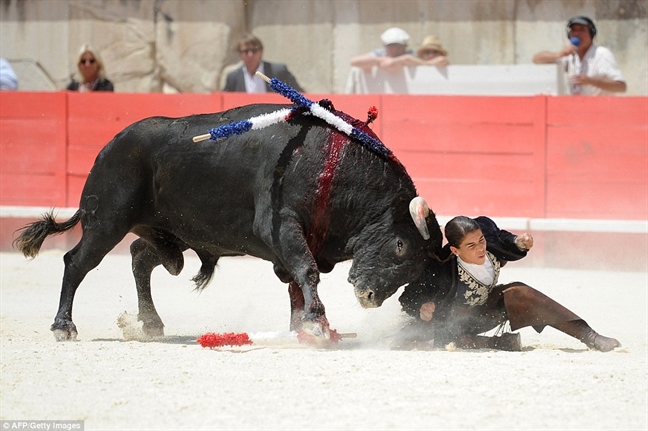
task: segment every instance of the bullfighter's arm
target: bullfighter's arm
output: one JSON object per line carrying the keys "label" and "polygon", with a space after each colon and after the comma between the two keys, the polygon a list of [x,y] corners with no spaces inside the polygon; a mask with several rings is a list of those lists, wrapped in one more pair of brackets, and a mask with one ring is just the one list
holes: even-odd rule
{"label": "bullfighter's arm", "polygon": [[526,257],[528,250],[533,244],[533,239],[529,234],[525,234],[518,236],[508,231],[500,229],[492,219],[484,216],[474,218],[481,228],[487,243],[487,249],[497,257],[501,261],[515,261]]}
{"label": "bullfighter's arm", "polygon": [[432,290],[427,286],[421,284],[411,285],[406,286],[402,294],[399,298],[403,311],[416,318],[420,318],[420,309],[423,304],[429,302],[435,302],[436,296]]}
{"label": "bullfighter's arm", "polygon": [[452,288],[453,283],[452,266],[452,261],[441,262],[434,260],[429,262],[422,277],[416,282],[407,285],[399,299],[403,310],[408,314],[418,319],[421,319],[421,305],[432,302],[439,304],[448,294]]}

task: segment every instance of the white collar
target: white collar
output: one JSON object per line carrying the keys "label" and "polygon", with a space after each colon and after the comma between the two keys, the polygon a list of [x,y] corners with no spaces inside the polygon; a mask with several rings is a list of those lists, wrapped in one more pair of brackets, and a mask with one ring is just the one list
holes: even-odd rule
{"label": "white collar", "polygon": [[457,257],[458,263],[472,276],[477,280],[483,284],[487,286],[492,285],[495,280],[495,271],[488,252],[487,252],[485,262],[482,264],[476,264],[468,263],[464,261],[458,256]]}
{"label": "white collar", "polygon": [[[259,77],[255,75],[257,74],[251,75],[248,71],[244,64],[243,69],[246,91],[248,93],[267,93],[266,83]],[[261,61],[257,69],[258,72],[265,74],[263,61]]]}

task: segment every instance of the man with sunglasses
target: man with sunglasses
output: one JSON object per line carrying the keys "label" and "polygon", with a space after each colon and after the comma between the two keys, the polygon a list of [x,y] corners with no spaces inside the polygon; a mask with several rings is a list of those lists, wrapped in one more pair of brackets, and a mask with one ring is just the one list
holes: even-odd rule
{"label": "man with sunglasses", "polygon": [[263,50],[263,45],[260,39],[252,34],[249,34],[242,37],[237,44],[237,52],[243,64],[242,66],[229,73],[222,91],[235,92],[260,93],[273,92],[267,83],[254,74],[258,71],[271,78],[275,78],[281,80],[300,92],[304,92],[303,88],[299,85],[296,79],[288,69],[286,65],[282,63],[270,62],[262,60]]}

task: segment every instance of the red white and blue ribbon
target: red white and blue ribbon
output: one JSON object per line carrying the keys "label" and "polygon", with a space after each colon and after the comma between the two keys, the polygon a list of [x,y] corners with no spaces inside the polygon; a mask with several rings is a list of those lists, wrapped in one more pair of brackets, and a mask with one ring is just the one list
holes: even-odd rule
{"label": "red white and blue ribbon", "polygon": [[293,110],[286,108],[274,112],[257,116],[246,120],[230,123],[210,130],[209,135],[211,140],[216,140],[226,138],[233,135],[240,135],[250,130],[261,129],[273,124],[288,120]]}
{"label": "red white and blue ribbon", "polygon": [[346,121],[325,108],[318,103],[310,100],[287,84],[275,78],[271,79],[257,71],[256,74],[266,81],[274,91],[282,95],[292,101],[297,106],[291,109],[287,108],[241,121],[235,122],[211,129],[208,134],[196,136],[192,141],[197,142],[209,139],[214,140],[223,139],[233,135],[239,135],[251,130],[260,129],[281,122],[287,121],[298,112],[296,108],[301,108],[307,112],[323,120],[351,138],[360,142],[363,146],[385,158],[389,158],[393,154],[384,144]]}

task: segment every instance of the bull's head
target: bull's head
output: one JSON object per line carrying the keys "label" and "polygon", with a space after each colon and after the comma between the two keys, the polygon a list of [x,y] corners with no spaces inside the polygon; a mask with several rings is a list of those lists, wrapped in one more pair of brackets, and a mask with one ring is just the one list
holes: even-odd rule
{"label": "bull's head", "polygon": [[360,246],[354,250],[353,262],[348,281],[353,284],[356,296],[363,308],[373,308],[381,306],[384,301],[395,293],[399,287],[419,278],[428,260],[441,248],[442,236],[435,214],[430,210],[424,198],[416,197],[409,203],[409,213],[402,217],[402,207],[393,209],[390,221],[384,220],[365,229],[365,236],[359,240]]}

